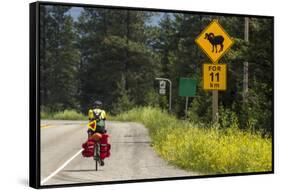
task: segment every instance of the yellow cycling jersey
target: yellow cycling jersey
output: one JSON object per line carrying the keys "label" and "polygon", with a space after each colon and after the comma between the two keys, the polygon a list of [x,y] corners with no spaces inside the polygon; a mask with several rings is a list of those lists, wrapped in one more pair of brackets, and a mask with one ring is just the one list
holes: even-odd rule
{"label": "yellow cycling jersey", "polygon": [[88,112],[88,116],[90,120],[94,119],[94,112],[95,114],[95,115],[99,115],[101,117],[98,119],[105,120],[106,118],[106,112],[104,110],[100,109],[90,109]]}

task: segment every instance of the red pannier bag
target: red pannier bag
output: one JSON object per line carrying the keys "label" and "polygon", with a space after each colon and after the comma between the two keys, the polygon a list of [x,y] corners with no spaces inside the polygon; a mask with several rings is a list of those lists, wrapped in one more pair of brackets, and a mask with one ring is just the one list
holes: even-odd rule
{"label": "red pannier bag", "polygon": [[93,139],[88,139],[84,144],[83,142],[82,146],[84,150],[82,152],[83,157],[92,157],[94,153],[94,147],[95,141],[94,143]]}
{"label": "red pannier bag", "polygon": [[110,152],[111,146],[108,142],[109,135],[107,134],[103,134],[101,139],[100,140],[100,155],[101,159],[106,159],[104,158],[110,157]]}

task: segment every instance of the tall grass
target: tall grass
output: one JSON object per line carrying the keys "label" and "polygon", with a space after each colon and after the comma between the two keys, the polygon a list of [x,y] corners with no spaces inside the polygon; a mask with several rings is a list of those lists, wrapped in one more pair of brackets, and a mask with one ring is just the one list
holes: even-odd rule
{"label": "tall grass", "polygon": [[206,128],[197,124],[178,120],[173,116],[156,108],[146,107],[144,108],[136,108],[128,112],[122,114],[115,117],[115,119],[123,121],[135,121],[143,123],[149,130],[153,142],[153,146],[157,153],[169,162],[182,168],[208,174],[237,173],[271,171],[272,167],[272,149],[271,138],[263,138],[258,134],[254,134],[240,130],[234,126],[222,131],[216,127]]}
{"label": "tall grass", "polygon": [[87,120],[87,117],[81,113],[80,113],[75,110],[63,110],[65,111],[57,112],[53,112],[53,113],[41,111],[40,115],[41,119],[46,119],[63,120]]}

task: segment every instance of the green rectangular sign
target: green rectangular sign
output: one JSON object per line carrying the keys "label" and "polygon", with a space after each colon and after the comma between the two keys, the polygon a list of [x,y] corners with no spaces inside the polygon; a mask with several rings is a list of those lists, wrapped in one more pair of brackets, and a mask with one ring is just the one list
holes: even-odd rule
{"label": "green rectangular sign", "polygon": [[195,79],[185,78],[180,78],[179,85],[179,96],[190,97],[194,97],[196,94],[196,87],[197,81]]}

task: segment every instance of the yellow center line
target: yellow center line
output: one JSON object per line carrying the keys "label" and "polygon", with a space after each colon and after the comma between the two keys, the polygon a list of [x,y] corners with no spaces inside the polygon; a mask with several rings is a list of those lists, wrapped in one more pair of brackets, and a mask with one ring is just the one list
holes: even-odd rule
{"label": "yellow center line", "polygon": [[44,124],[39,127],[41,128],[46,128],[55,127],[52,125],[48,124]]}

